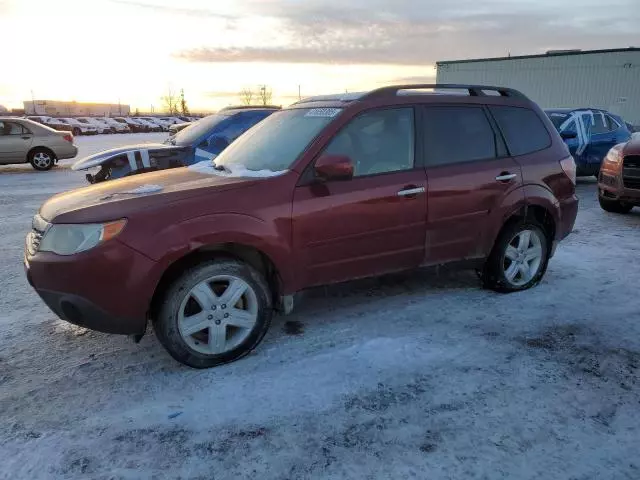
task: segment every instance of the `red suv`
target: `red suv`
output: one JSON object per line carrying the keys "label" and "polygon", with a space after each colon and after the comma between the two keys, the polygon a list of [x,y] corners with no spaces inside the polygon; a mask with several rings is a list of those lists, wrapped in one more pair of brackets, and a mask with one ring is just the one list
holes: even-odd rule
{"label": "red suv", "polygon": [[384,88],[365,93],[310,98],[275,113],[247,132],[212,162],[120,179],[54,196],[40,208],[27,239],[24,259],[28,280],[49,307],[64,320],[99,331],[142,336],[150,318],[160,341],[175,359],[193,367],[209,367],[234,360],[255,348],[266,333],[274,310],[290,311],[294,293],[305,288],[423,266],[462,261],[479,269],[484,286],[504,293],[527,289],[540,281],[557,244],[571,232],[576,216],[575,165],[556,129],[537,105],[515,90],[494,87],[450,85],[411,85]]}

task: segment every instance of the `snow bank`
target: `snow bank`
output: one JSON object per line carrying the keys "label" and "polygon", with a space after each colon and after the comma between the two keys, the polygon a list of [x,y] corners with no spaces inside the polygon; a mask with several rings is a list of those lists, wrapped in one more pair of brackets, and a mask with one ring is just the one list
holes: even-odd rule
{"label": "snow bank", "polygon": [[244,166],[238,165],[225,166],[226,170],[220,170],[216,169],[213,162],[206,160],[208,161],[202,161],[188,167],[190,169],[202,173],[228,177],[242,177],[265,178],[279,176],[289,171],[287,170],[278,171],[264,170],[250,170],[245,168]]}

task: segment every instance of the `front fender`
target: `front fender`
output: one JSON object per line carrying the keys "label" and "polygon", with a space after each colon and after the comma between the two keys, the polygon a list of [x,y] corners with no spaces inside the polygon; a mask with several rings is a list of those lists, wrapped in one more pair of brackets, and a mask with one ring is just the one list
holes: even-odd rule
{"label": "front fender", "polygon": [[243,214],[224,213],[202,216],[186,220],[178,224],[170,225],[143,241],[128,240],[128,244],[156,262],[150,277],[155,286],[170,265],[193,252],[202,248],[229,243],[253,248],[263,253],[272,261],[279,273],[286,293],[295,291],[294,269],[291,265],[291,231],[290,222],[283,221],[280,225]]}

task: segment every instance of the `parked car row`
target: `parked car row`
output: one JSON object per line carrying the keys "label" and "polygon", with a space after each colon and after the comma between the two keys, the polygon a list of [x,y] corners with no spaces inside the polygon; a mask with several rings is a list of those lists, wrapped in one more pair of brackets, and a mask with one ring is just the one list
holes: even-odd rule
{"label": "parked car row", "polygon": [[178,117],[172,116],[164,117],[138,116],[94,117],[54,117],[39,115],[25,117],[33,121],[60,131],[67,131],[72,132],[75,136],[84,135],[122,133],[129,133],[168,132],[171,126],[197,120],[195,117]]}

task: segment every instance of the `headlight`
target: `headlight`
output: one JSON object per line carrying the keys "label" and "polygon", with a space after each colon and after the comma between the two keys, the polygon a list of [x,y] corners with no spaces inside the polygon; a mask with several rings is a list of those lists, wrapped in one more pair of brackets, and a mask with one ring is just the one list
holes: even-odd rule
{"label": "headlight", "polygon": [[92,249],[100,244],[113,238],[120,234],[126,223],[126,219],[122,219],[117,221],[101,224],[53,224],[46,232],[40,243],[38,251],[47,251],[55,253],[59,255],[70,255]]}
{"label": "headlight", "polygon": [[621,152],[625,144],[621,143],[616,145],[610,149],[605,158],[604,161],[605,162],[615,166],[620,164],[622,160],[622,156]]}

